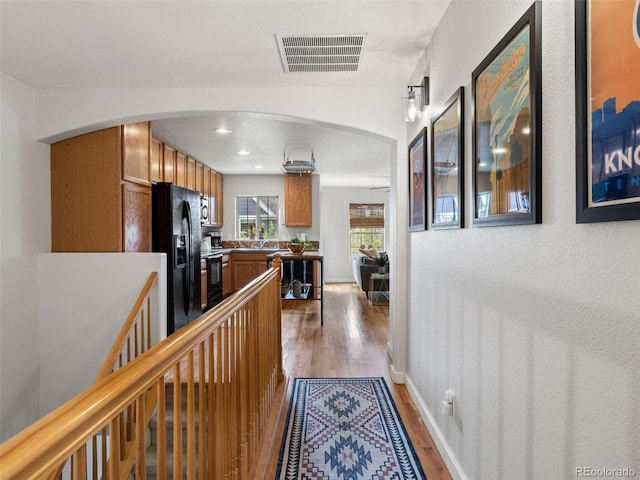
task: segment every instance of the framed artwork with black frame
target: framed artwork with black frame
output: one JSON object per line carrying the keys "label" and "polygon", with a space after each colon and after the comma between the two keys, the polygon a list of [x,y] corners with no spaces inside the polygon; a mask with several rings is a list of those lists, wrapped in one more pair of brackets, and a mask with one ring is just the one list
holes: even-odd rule
{"label": "framed artwork with black frame", "polygon": [[640,219],[640,3],[636,0],[613,1],[601,0],[575,0],[576,61],[576,223],[586,223]]}
{"label": "framed artwork with black frame", "polygon": [[541,85],[541,4],[538,0],[525,13],[472,73],[473,121],[472,135],[473,167],[473,187],[474,205],[473,226],[517,225],[542,223],[542,199],[541,176],[542,163],[541,124],[542,114]]}
{"label": "framed artwork with black frame", "polygon": [[464,226],[464,134],[463,130],[464,120],[464,88],[460,87],[446,102],[441,113],[431,121],[430,162],[431,183],[430,195],[431,229],[460,228]]}
{"label": "framed artwork with black frame", "polygon": [[425,126],[409,145],[408,152],[409,172],[408,176],[409,186],[409,232],[422,231],[426,229],[426,203],[427,173],[426,168],[427,130]]}

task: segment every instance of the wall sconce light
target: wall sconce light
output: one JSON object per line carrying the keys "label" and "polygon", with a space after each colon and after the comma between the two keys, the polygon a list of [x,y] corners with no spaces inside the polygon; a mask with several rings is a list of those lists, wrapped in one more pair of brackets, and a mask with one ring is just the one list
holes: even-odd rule
{"label": "wall sconce light", "polygon": [[413,122],[421,117],[422,110],[429,104],[429,77],[424,77],[423,82],[419,85],[408,85],[408,96],[404,97],[405,101],[405,121],[409,122]]}

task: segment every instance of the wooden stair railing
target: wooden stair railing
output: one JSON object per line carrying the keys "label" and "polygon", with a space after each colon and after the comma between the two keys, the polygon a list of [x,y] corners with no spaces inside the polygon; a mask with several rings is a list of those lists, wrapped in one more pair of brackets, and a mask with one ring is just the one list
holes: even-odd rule
{"label": "wooden stair railing", "polygon": [[[155,473],[156,478],[222,478],[246,479],[270,410],[274,402],[277,385],[283,378],[282,369],[280,290],[280,259],[276,258],[270,269],[238,292],[198,319],[98,381],[91,387],[12,438],[0,445],[0,464],[3,479],[44,479],[70,458],[72,479],[127,479],[133,473],[138,480],[147,478],[146,458],[149,397],[156,396],[157,433],[154,442],[158,446]],[[186,427],[185,439],[181,438],[183,429],[173,427],[173,446],[167,448],[166,427],[168,413],[173,415],[173,422]],[[173,412],[167,412],[165,405],[166,386],[173,386]],[[173,464],[171,472],[167,471],[168,448],[172,450]],[[186,418],[182,417],[182,404],[186,404]]]}
{"label": "wooden stair railing", "polygon": [[[149,349],[152,345],[151,334],[151,289],[156,282],[158,276],[157,272],[151,272],[109,352],[96,378],[96,382],[128,363]],[[124,412],[121,421],[128,426],[121,435],[125,432],[131,432],[135,418],[130,411]],[[147,400],[145,420],[148,421],[151,415],[157,399],[156,395],[148,395]],[[92,451],[103,450],[100,456],[106,460],[106,445],[102,445],[99,450],[95,436],[91,443]],[[48,476],[47,480],[59,479],[65,465],[61,465]],[[126,463],[131,468],[132,456],[125,453]],[[128,439],[121,440],[124,444],[131,443],[130,434]]]}

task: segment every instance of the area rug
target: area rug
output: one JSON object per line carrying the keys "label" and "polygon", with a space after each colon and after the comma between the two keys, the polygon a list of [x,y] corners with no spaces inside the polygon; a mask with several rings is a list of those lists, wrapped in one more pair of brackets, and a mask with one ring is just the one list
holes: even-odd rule
{"label": "area rug", "polygon": [[401,420],[384,379],[380,378],[336,378],[294,379],[292,396],[286,423],[285,433],[281,447],[276,480],[319,479],[426,479]]}

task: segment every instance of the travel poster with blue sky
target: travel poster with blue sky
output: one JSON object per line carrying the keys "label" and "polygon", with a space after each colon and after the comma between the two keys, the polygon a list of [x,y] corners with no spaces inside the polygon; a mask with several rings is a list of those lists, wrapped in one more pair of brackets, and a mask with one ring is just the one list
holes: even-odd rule
{"label": "travel poster with blue sky", "polygon": [[588,206],[593,207],[629,203],[640,201],[640,0],[611,1],[607,0],[592,0],[590,4],[588,25],[590,30],[590,58],[589,81],[591,104],[591,162],[590,175],[591,195]]}

